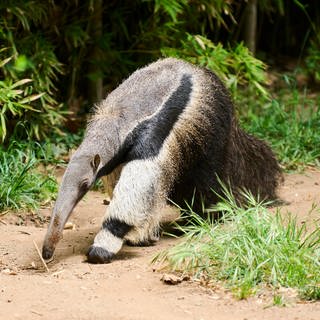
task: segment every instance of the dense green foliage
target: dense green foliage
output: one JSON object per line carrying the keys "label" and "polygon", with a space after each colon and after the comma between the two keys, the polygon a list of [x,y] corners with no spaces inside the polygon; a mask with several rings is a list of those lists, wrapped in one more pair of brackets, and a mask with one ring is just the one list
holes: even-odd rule
{"label": "dense green foliage", "polygon": [[[0,5],[0,40],[2,46],[0,52],[0,75],[4,78],[0,82],[1,124],[0,139],[3,140],[17,129],[27,131],[31,137],[40,138],[53,128],[57,128],[62,116],[59,105],[54,97],[56,87],[54,83],[58,75],[62,73],[62,65],[58,60],[54,52],[54,44],[42,34],[31,30],[37,29],[45,22],[48,15],[45,2],[27,1],[2,1]],[[17,123],[24,125],[17,127]]]}
{"label": "dense green foliage", "polygon": [[[268,286],[275,290],[280,287],[288,287],[297,288],[301,296],[306,299],[320,299],[320,289],[319,285],[320,279],[320,226],[316,227],[312,233],[307,234],[305,225],[298,225],[297,221],[291,216],[284,220],[279,210],[275,215],[268,210],[264,204],[256,202],[250,195],[246,195],[248,202],[247,207],[239,207],[230,193],[225,188],[225,199],[207,211],[209,215],[208,219],[204,219],[190,209],[185,215],[190,224],[183,227],[177,226],[184,234],[179,244],[161,253],[155,257],[155,261],[161,261],[171,270],[190,274],[196,278],[204,278],[210,281],[220,281],[232,290],[237,298],[243,299],[253,294],[262,286]],[[211,221],[210,214],[215,212],[224,212],[223,217],[217,222]],[[279,298],[275,298],[275,304]]]}
{"label": "dense green foliage", "polygon": [[171,56],[184,59],[198,65],[200,65],[208,68],[215,72],[223,81],[234,97],[238,94],[240,94],[239,85],[246,86],[250,89],[251,95],[255,95],[254,91],[267,97],[267,93],[264,87],[266,83],[265,64],[261,61],[253,57],[247,48],[241,43],[231,50],[231,48],[227,49],[223,47],[221,43],[216,45],[211,41],[204,37],[199,35],[195,35],[187,34],[186,39],[181,40],[179,47],[173,48],[163,48],[162,53],[166,56]]}
{"label": "dense green foliage", "polygon": [[[0,117],[1,123],[0,140],[8,139],[13,133],[28,133],[28,137],[34,137],[38,140],[55,130],[64,130],[63,123],[69,128],[77,128],[77,117],[84,115],[96,100],[112,89],[133,70],[165,54],[175,55],[209,67],[218,73],[235,95],[239,95],[239,85],[248,87],[266,95],[264,70],[265,66],[262,62],[252,57],[240,42],[246,17],[247,1],[201,0],[173,0],[95,1],[89,0],[81,1],[69,0],[65,1],[5,0],[0,2],[0,100],[1,106]],[[307,53],[306,68],[308,74],[316,80],[319,76],[318,62],[320,54],[317,24],[320,14],[318,7],[301,0],[296,0],[285,4],[284,0],[258,0],[258,12],[262,22],[259,35],[261,49],[272,53],[279,50],[278,42],[273,38],[279,34],[280,43],[285,46],[281,51],[290,50],[296,52],[301,56]],[[295,18],[299,19],[300,32],[290,32],[296,28]],[[270,28],[275,28],[279,31],[269,34]]]}

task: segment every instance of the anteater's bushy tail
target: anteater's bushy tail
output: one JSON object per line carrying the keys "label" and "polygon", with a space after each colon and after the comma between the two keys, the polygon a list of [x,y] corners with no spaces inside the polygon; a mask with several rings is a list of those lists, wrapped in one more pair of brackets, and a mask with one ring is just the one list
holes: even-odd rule
{"label": "anteater's bushy tail", "polygon": [[225,171],[225,176],[223,180],[230,183],[231,189],[237,200],[242,201],[241,190],[248,190],[252,195],[261,200],[273,200],[277,199],[276,190],[279,184],[283,179],[280,167],[274,154],[269,146],[263,141],[247,133],[240,129],[235,119],[234,118],[227,153],[227,161]]}

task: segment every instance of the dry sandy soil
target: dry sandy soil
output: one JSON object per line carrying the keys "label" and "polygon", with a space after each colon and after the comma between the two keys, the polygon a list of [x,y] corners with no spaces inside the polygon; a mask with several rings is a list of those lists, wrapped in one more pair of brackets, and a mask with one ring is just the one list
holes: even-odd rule
{"label": "dry sandy soil", "polygon": [[[75,229],[65,230],[63,239],[59,244],[53,261],[48,264],[49,272],[44,269],[35,247],[34,242],[41,248],[47,225],[38,225],[42,215],[46,217],[50,214],[50,210],[41,210],[34,220],[23,221],[12,214],[6,214],[0,218],[0,319],[123,319],[127,320],[176,319],[195,319],[199,320],[216,319],[236,320],[253,319],[320,319],[320,302],[309,303],[298,301],[290,303],[285,307],[274,307],[270,301],[270,296],[262,294],[246,300],[239,301],[233,298],[229,292],[220,288],[206,288],[193,281],[186,281],[174,286],[167,285],[160,281],[162,274],[151,265],[150,261],[156,253],[175,244],[179,240],[163,238],[153,247],[124,247],[115,261],[107,265],[92,265],[85,262],[85,253],[99,227],[105,209],[102,193],[90,192],[75,210],[70,220],[75,225]],[[313,203],[320,205],[320,171],[308,170],[303,174],[287,175],[285,182],[280,191],[281,198],[290,203],[282,208],[282,212],[289,210],[297,214],[300,223],[311,222],[320,216],[319,210],[309,214]]]}

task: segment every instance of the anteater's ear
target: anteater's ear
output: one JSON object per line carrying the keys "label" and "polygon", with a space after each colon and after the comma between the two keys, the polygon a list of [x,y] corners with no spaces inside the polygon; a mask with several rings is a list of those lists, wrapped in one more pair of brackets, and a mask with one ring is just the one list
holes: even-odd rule
{"label": "anteater's ear", "polygon": [[100,163],[100,159],[101,161],[99,154],[96,154],[92,160],[91,163],[92,169],[93,167],[94,172],[96,171]]}

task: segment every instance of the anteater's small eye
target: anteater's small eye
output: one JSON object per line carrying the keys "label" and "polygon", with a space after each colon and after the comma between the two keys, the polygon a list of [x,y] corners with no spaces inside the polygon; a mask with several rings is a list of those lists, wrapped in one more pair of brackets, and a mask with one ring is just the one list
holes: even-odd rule
{"label": "anteater's small eye", "polygon": [[81,191],[87,191],[87,190],[89,186],[88,180],[83,180],[80,184],[80,185],[79,187]]}

